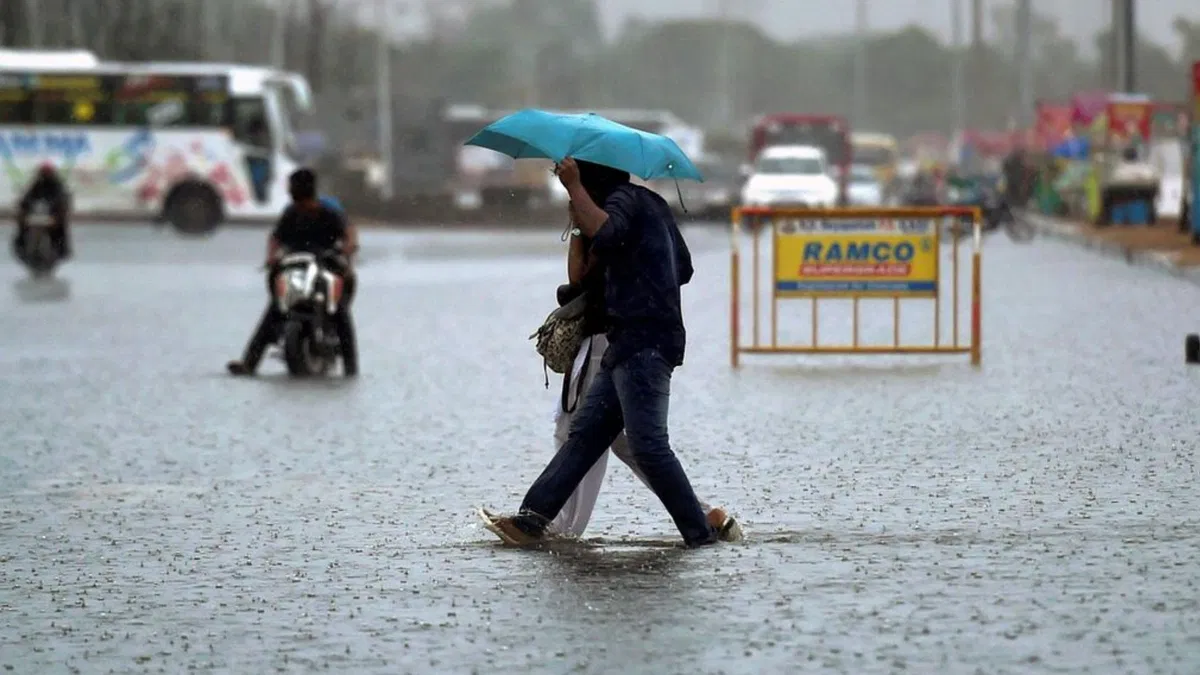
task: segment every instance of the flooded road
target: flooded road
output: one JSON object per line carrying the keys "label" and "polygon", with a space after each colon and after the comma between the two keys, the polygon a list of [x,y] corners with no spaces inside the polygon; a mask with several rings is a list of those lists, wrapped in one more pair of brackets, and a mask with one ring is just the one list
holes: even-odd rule
{"label": "flooded road", "polygon": [[728,237],[716,227],[687,230],[698,272],[685,294],[690,347],[672,388],[672,440],[701,496],[741,517],[747,542],[685,552],[665,511],[624,467],[613,461],[586,543],[537,552],[503,549],[475,523],[474,506],[511,510],[551,454],[556,381],[547,390],[528,336],[549,311],[566,267],[557,231],[515,234],[366,233],[356,309],[363,375],[356,381],[290,382],[279,361],[267,361],[255,381],[226,377],[223,363],[239,354],[264,304],[261,232],[234,228],[202,241],[132,227],[78,226],[76,256],[51,283],[31,285],[9,257],[0,262],[0,392],[5,440],[0,458],[0,666],[15,673],[165,672],[548,673],[1200,673],[1199,371],[1183,366],[1182,336],[1200,329],[1200,288],[1048,241],[1022,248],[993,237],[985,255],[984,367],[972,370],[965,358],[749,357],[738,372],[728,367]]}

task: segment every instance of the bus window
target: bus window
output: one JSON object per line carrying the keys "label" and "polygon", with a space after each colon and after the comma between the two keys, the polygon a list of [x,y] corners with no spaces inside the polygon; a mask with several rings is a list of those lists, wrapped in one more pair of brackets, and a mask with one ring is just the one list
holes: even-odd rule
{"label": "bus window", "polygon": [[0,101],[0,125],[24,125],[29,124],[33,121],[30,112],[30,108],[26,102],[10,102]]}
{"label": "bus window", "polygon": [[25,90],[23,79],[18,76],[3,74],[0,78],[0,124],[28,124],[31,120],[31,113],[28,103],[28,95]]}
{"label": "bus window", "polygon": [[32,111],[28,100],[23,92],[9,92],[0,90],[0,125],[23,125],[32,123]]}
{"label": "bus window", "polygon": [[895,153],[889,148],[881,146],[857,146],[852,149],[852,164],[863,164],[871,166],[884,166],[889,165],[895,161]]}
{"label": "bus window", "polygon": [[91,125],[111,123],[110,109],[102,78],[89,74],[50,73],[28,77],[32,110],[32,123],[52,125]]}
{"label": "bus window", "polygon": [[34,94],[31,104],[32,110],[31,123],[50,125],[104,125],[112,123],[111,106],[100,97],[69,96],[59,96],[59,91],[48,95],[39,92]]}
{"label": "bus window", "polygon": [[192,126],[211,127],[225,126],[228,122],[227,113],[227,100],[223,96],[219,99],[207,100],[202,96],[200,100],[189,103],[187,115],[188,124]]}

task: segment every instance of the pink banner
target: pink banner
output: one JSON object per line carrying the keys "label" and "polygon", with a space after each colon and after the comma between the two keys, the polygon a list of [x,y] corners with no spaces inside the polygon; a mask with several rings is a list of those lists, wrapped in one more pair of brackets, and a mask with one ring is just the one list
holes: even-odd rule
{"label": "pink banner", "polygon": [[1067,139],[1072,129],[1074,108],[1070,103],[1048,102],[1037,103],[1035,134],[1037,146],[1044,150],[1055,147]]}
{"label": "pink banner", "polygon": [[1072,123],[1085,126],[1091,125],[1095,118],[1105,112],[1110,98],[1109,92],[1103,91],[1093,91],[1077,94],[1071,98],[1072,114]]}

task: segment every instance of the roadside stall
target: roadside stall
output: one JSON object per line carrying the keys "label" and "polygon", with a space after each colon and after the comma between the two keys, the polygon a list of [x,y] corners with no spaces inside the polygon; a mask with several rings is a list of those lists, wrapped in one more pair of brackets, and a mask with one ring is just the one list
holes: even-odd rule
{"label": "roadside stall", "polygon": [[1156,168],[1147,160],[1154,104],[1147,95],[1110,94],[1102,126],[1095,129],[1102,143],[1093,153],[1092,158],[1096,171],[1099,207],[1094,220],[1099,227],[1114,224],[1153,224],[1157,219],[1155,208],[1160,186],[1160,177]]}

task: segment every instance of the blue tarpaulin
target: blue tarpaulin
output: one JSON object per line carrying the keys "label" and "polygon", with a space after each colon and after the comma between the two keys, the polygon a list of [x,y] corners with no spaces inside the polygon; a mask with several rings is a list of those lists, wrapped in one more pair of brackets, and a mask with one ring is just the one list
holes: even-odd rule
{"label": "blue tarpaulin", "polygon": [[1090,143],[1087,138],[1079,137],[1075,137],[1066,140],[1052,149],[1051,154],[1055,157],[1065,159],[1087,159],[1090,155]]}

